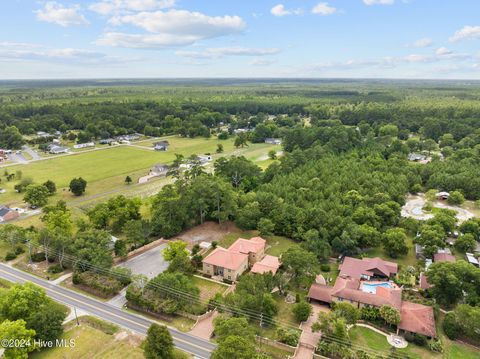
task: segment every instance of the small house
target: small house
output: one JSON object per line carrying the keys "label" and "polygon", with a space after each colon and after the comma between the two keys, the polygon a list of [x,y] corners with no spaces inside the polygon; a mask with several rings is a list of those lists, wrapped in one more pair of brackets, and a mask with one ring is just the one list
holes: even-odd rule
{"label": "small house", "polygon": [[169,142],[167,141],[158,141],[160,142],[155,142],[153,145],[155,151],[166,151],[168,150]]}
{"label": "small house", "polygon": [[98,142],[101,144],[105,144],[109,145],[114,143],[116,141],[112,138],[105,138],[107,139],[102,139]]}
{"label": "small house", "polygon": [[8,207],[4,206],[0,206],[0,223],[9,221],[15,219],[19,217],[19,213],[16,211],[15,211]]}
{"label": "small house", "polygon": [[279,145],[283,142],[282,141],[281,139],[273,138],[266,138],[264,142],[267,144]]}
{"label": "small house", "polygon": [[166,176],[168,172],[169,168],[168,165],[164,164],[157,164],[153,166],[150,171],[150,175],[159,176]]}
{"label": "small house", "polygon": [[425,161],[427,158],[428,157],[424,155],[419,153],[411,153],[408,155],[408,159],[409,161],[418,162]]}
{"label": "small house", "polygon": [[94,147],[95,145],[95,143],[93,142],[86,142],[88,143],[75,144],[73,147],[76,149],[80,149],[90,147]]}
{"label": "small house", "polygon": [[437,194],[435,195],[438,200],[446,200],[448,199],[450,195],[449,192],[442,191],[442,192],[435,193]]}
{"label": "small house", "polygon": [[51,154],[55,154],[68,153],[69,151],[69,149],[68,148],[56,145],[51,145],[47,148],[49,148],[49,153]]}

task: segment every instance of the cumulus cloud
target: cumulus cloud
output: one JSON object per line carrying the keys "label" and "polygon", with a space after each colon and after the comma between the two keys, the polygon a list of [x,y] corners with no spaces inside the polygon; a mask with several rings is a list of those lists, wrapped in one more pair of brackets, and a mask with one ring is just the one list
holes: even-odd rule
{"label": "cumulus cloud", "polygon": [[276,54],[280,52],[280,49],[276,48],[257,48],[235,47],[223,47],[221,48],[209,48],[204,51],[177,51],[176,55],[180,56],[200,59],[211,58],[221,58],[225,56],[264,56]]}
{"label": "cumulus cloud", "polygon": [[449,55],[453,53],[453,52],[445,47],[441,47],[436,50],[435,54],[439,56]]}
{"label": "cumulus cloud", "polygon": [[147,11],[170,8],[175,6],[177,0],[103,0],[101,1],[95,2],[89,6],[90,10],[103,15],[107,15],[124,12],[135,11],[133,12]]}
{"label": "cumulus cloud", "polygon": [[463,28],[455,32],[455,34],[451,37],[449,38],[450,42],[457,42],[462,40],[471,39],[480,39],[480,26],[464,26]]}
{"label": "cumulus cloud", "polygon": [[431,46],[433,44],[433,40],[429,38],[422,38],[417,40],[411,45],[414,47],[419,48],[423,48]]}
{"label": "cumulus cloud", "polygon": [[41,21],[58,24],[59,25],[65,27],[72,25],[84,25],[89,23],[82,13],[80,13],[80,6],[75,4],[69,7],[63,5],[53,1],[45,3],[44,8],[39,10],[35,11],[37,19]]}
{"label": "cumulus cloud", "polygon": [[363,0],[363,2],[367,5],[390,5],[394,4],[394,0]]}
{"label": "cumulus cloud", "polygon": [[279,4],[273,7],[272,7],[271,11],[270,11],[272,15],[279,17],[290,15],[299,15],[303,13],[303,10],[298,8],[299,9],[286,9],[284,5],[283,4]]}
{"label": "cumulus cloud", "polygon": [[324,16],[334,14],[337,10],[336,8],[331,6],[327,3],[325,2],[321,2],[314,6],[311,11],[314,14],[316,14]]}
{"label": "cumulus cloud", "polygon": [[228,15],[211,17],[198,12],[192,12],[184,10],[172,10],[166,11],[144,12],[132,14],[115,16],[110,19],[109,23],[115,26],[126,24],[136,26],[149,32],[151,34],[146,34],[115,32],[108,32],[103,34],[99,39],[94,42],[98,45],[104,45],[117,47],[140,48],[155,48],[190,45],[200,40],[208,39],[232,34],[241,32],[245,27],[245,23],[241,17]]}

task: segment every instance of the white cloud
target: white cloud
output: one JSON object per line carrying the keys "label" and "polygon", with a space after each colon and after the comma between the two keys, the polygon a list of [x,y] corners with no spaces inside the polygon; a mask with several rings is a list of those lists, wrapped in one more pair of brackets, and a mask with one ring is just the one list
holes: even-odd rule
{"label": "white cloud", "polygon": [[363,2],[367,5],[390,5],[394,4],[394,0],[363,0]]}
{"label": "white cloud", "polygon": [[153,34],[137,34],[118,32],[108,32],[103,34],[100,38],[95,41],[95,44],[118,47],[137,48],[156,48],[191,45],[200,40],[208,39],[232,34],[241,32],[245,27],[245,23],[241,17],[228,15],[211,17],[201,13],[174,9],[167,11],[145,12],[126,15],[120,15],[112,17],[109,22],[115,26],[126,24],[135,26],[143,29]]}
{"label": "white cloud", "polygon": [[250,64],[248,65],[255,66],[267,66],[272,64],[276,61],[272,60],[264,59],[254,59],[248,63]]}
{"label": "white cloud", "polygon": [[419,48],[423,48],[431,46],[433,44],[433,40],[429,38],[422,38],[417,40],[411,45],[414,47]]}
{"label": "white cloud", "polygon": [[184,10],[172,10],[168,11],[144,12],[129,15],[115,16],[109,22],[114,25],[129,24],[142,28],[147,31],[155,33],[160,33],[184,35],[196,35],[203,38],[209,38],[224,35],[241,31],[245,26],[244,21],[238,16],[228,16],[230,15],[212,17],[198,12],[192,12]]}
{"label": "white cloud", "polygon": [[439,48],[435,51],[436,56],[437,55],[440,56],[449,55],[453,53],[453,52],[445,47],[441,47]]}
{"label": "white cloud", "polygon": [[451,42],[455,42],[467,39],[480,39],[480,26],[464,26],[463,28],[455,32],[455,34],[448,40]]}
{"label": "white cloud", "polygon": [[73,5],[70,7],[66,7],[54,1],[50,1],[45,4],[44,8],[39,10],[35,11],[38,20],[46,22],[53,23],[66,27],[72,25],[84,25],[89,23],[85,17],[80,12],[80,5]]}
{"label": "white cloud", "polygon": [[303,10],[298,8],[299,9],[286,9],[284,5],[283,4],[279,4],[273,7],[272,7],[271,11],[270,11],[272,15],[279,17],[290,15],[299,15],[303,13]]}
{"label": "white cloud", "polygon": [[322,15],[324,16],[334,14],[337,10],[336,8],[329,5],[325,2],[320,2],[322,3],[319,3],[313,7],[311,12],[314,14]]}
{"label": "white cloud", "polygon": [[209,48],[204,51],[177,51],[176,55],[184,57],[197,58],[197,59],[204,58],[221,58],[225,56],[264,56],[276,54],[280,52],[280,49],[276,48],[256,48],[234,47],[225,47],[221,48]]}
{"label": "white cloud", "polygon": [[[19,61],[41,61],[49,63],[54,62],[69,64],[77,64],[100,65],[124,62],[128,59],[111,56],[100,52],[96,52],[82,49],[68,48],[48,48],[44,46],[36,44],[8,43],[0,43],[0,60]],[[127,61],[131,61],[134,59],[129,59]]]}
{"label": "white cloud", "polygon": [[96,45],[118,47],[142,49],[148,49],[168,47],[190,45],[203,38],[202,37],[193,35],[181,35],[183,36],[168,34],[132,34],[116,32],[107,32],[94,42]]}
{"label": "white cloud", "polygon": [[109,15],[114,13],[118,13],[132,11],[145,11],[163,9],[174,7],[176,3],[176,0],[103,0],[94,3],[89,6],[89,9],[102,15]]}

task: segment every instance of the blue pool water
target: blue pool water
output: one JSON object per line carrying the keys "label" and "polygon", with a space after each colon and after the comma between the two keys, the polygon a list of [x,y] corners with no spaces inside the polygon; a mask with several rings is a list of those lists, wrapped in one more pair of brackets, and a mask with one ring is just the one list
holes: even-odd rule
{"label": "blue pool water", "polygon": [[390,283],[386,282],[382,283],[364,283],[362,284],[360,289],[365,292],[369,293],[376,294],[376,288],[378,287],[393,288],[393,287]]}

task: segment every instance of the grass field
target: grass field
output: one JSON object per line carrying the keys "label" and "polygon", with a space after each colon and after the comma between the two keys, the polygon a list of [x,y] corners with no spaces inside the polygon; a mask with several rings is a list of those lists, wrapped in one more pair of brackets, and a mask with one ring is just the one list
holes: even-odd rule
{"label": "grass field", "polygon": [[90,358],[96,358],[127,359],[144,358],[142,349],[138,346],[133,345],[126,340],[117,340],[115,336],[108,334],[84,324],[80,326],[74,327],[65,333],[62,338],[66,340],[75,339],[75,348],[59,347],[32,353],[29,357],[36,359],[62,359],[67,358],[71,359]]}
{"label": "grass field", "polygon": [[[19,181],[15,180],[7,182],[3,175],[4,170],[13,173],[21,169],[24,178],[32,178],[35,183],[42,183],[50,178],[57,184],[57,193],[51,200],[65,199],[68,203],[80,199],[71,195],[67,188],[71,178],[82,176],[88,183],[86,193],[82,198],[108,193],[117,189],[129,191],[145,186],[127,187],[123,181],[128,174],[135,184],[139,177],[146,175],[150,167],[157,163],[171,163],[175,157],[175,153],[183,154],[187,158],[193,154],[199,154],[212,153],[214,158],[233,155],[243,155],[252,160],[262,162],[263,166],[272,161],[267,158],[268,151],[272,149],[280,150],[280,146],[264,144],[251,144],[246,147],[236,149],[233,144],[233,139],[221,140],[214,138],[183,138],[175,136],[167,138],[170,144],[169,150],[164,152],[153,151],[151,146],[152,140],[137,142],[129,146],[104,147],[98,150],[82,152],[70,155],[53,157],[44,160],[2,168],[2,187],[8,191],[0,196],[0,204],[17,205],[21,204],[23,195],[15,192],[13,188]],[[215,153],[218,143],[224,144],[224,151],[221,155]]]}

